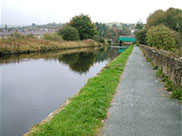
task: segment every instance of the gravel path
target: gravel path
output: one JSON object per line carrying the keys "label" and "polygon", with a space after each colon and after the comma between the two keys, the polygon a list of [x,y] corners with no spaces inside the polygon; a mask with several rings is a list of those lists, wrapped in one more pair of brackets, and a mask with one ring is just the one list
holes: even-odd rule
{"label": "gravel path", "polygon": [[169,98],[168,92],[164,90],[164,84],[160,82],[160,79],[156,78],[155,74],[155,70],[152,69],[152,65],[146,61],[139,48],[135,47],[132,54],[129,58],[122,76],[118,87],[117,92],[114,98],[110,109],[109,110],[109,116],[105,123],[105,125],[101,131],[101,136],[182,136],[182,119],[181,121],[182,115],[182,105],[176,100]]}

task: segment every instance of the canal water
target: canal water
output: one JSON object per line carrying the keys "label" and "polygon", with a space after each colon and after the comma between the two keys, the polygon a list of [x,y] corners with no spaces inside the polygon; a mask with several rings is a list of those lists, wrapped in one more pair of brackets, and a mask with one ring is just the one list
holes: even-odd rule
{"label": "canal water", "polygon": [[88,79],[96,75],[107,63],[113,59],[118,55],[120,51],[118,48],[103,49],[99,49],[86,49],[68,50],[56,52],[42,53],[37,54],[23,55],[2,58],[0,59],[1,77],[1,93],[0,91],[1,99],[1,110],[0,114],[1,118],[1,124],[0,128],[1,136],[20,136],[27,132],[33,125],[40,122],[54,110],[66,101],[70,97],[77,93],[81,87],[83,87],[85,83],[87,83]]}

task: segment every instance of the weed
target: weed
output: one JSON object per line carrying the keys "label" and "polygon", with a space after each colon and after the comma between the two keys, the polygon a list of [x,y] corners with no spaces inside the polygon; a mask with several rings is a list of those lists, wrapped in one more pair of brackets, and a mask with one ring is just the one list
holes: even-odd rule
{"label": "weed", "polygon": [[147,62],[151,62],[151,59],[149,58],[147,58]]}
{"label": "weed", "polygon": [[167,87],[167,91],[171,92],[171,98],[174,98],[180,100],[181,103],[182,101],[182,87],[180,86],[175,86],[172,81],[168,78],[169,77],[165,75],[162,71],[163,70],[157,70],[156,75],[157,77],[161,78],[161,79],[165,84],[166,89]]}

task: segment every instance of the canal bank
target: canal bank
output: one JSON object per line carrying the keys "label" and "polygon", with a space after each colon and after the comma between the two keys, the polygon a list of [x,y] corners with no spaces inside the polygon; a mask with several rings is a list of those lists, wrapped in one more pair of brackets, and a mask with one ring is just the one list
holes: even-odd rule
{"label": "canal bank", "polygon": [[1,71],[1,117],[2,130],[0,135],[7,136],[18,136],[22,135],[28,131],[33,125],[40,122],[54,110],[75,94],[87,83],[88,79],[95,76],[107,63],[111,61],[119,55],[118,49],[112,48],[106,48],[102,49],[94,48],[83,48],[85,49],[73,50],[67,50],[55,52],[51,52],[34,54],[15,55],[11,58],[3,58],[1,65],[0,63]]}
{"label": "canal bank", "polygon": [[28,39],[0,39],[0,56],[16,54],[26,54],[40,52],[44,52],[60,50],[71,49],[85,48],[92,47],[102,47],[104,46],[102,43],[94,41],[95,40],[91,40],[73,41],[53,41],[43,40],[30,38]]}
{"label": "canal bank", "polygon": [[103,124],[102,120],[104,120],[107,116],[107,110],[109,107],[116,88],[119,82],[120,78],[120,76],[122,73],[128,57],[131,53],[133,49],[133,46],[130,46],[130,47],[109,64],[103,68],[103,70],[96,76],[90,79],[89,80],[85,86],[81,89],[78,95],[70,99],[71,102],[67,105],[49,121],[45,123],[39,124],[34,126],[26,135],[34,136],[45,135],[43,136],[54,135],[61,135],[65,136],[72,135],[78,136],[83,135],[93,135],[97,133],[99,128],[104,125]]}

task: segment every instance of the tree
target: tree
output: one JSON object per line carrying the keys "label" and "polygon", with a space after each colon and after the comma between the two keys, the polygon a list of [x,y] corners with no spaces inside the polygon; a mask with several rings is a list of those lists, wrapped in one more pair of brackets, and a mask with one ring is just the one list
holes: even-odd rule
{"label": "tree", "polygon": [[155,47],[157,47],[159,49],[169,50],[173,50],[175,46],[175,41],[173,33],[169,28],[163,25],[160,25],[153,27],[148,30],[147,33],[147,43],[152,46]]}
{"label": "tree", "polygon": [[156,26],[160,24],[164,24],[165,20],[166,20],[165,13],[163,10],[158,10],[156,11],[150,15],[147,19],[146,29],[148,29],[153,26]]}
{"label": "tree", "polygon": [[182,33],[182,11],[181,9],[169,8],[167,11],[159,10],[156,11],[149,16],[147,20],[146,28],[148,29],[153,26],[156,26],[161,24],[165,25],[171,29]]}
{"label": "tree", "polygon": [[73,27],[69,26],[66,26],[58,30],[58,35],[61,35],[63,39],[63,40],[70,41],[75,41],[80,40],[78,31]]}
{"label": "tree", "polygon": [[8,28],[7,23],[5,26],[5,29],[7,32]]}
{"label": "tree", "polygon": [[32,23],[32,27],[35,27],[37,25],[34,23]]}
{"label": "tree", "polygon": [[166,18],[165,23],[165,25],[169,27],[169,28],[174,30],[178,32],[182,32],[182,10],[173,8],[169,8],[165,13]]}
{"label": "tree", "polygon": [[90,17],[87,15],[81,14],[81,15],[73,17],[70,22],[69,25],[77,29],[78,32],[81,40],[86,39],[92,39],[94,36],[95,35],[97,34],[97,30],[96,25],[92,22]]}
{"label": "tree", "polygon": [[108,39],[112,39],[113,42],[118,42],[119,34],[118,33],[118,29],[115,27],[110,28],[107,32],[106,36]]}
{"label": "tree", "polygon": [[106,27],[106,24],[104,24],[96,22],[97,31],[99,36],[100,37],[104,37],[105,38],[106,37],[106,33],[108,30],[109,29],[107,25]]}
{"label": "tree", "polygon": [[141,29],[143,30],[139,30],[135,32],[135,36],[138,43],[146,45],[147,44],[146,37],[147,30],[145,29]]}
{"label": "tree", "polygon": [[140,21],[138,21],[135,27],[135,29],[136,29],[140,30],[144,28],[144,24]]}
{"label": "tree", "polygon": [[176,52],[178,56],[182,56],[182,34],[178,32],[174,31],[173,32],[176,43],[175,46],[176,44],[176,50],[177,48]]}

